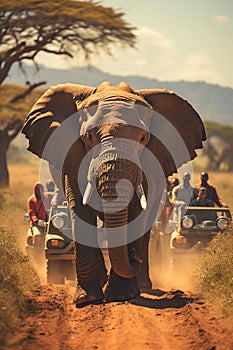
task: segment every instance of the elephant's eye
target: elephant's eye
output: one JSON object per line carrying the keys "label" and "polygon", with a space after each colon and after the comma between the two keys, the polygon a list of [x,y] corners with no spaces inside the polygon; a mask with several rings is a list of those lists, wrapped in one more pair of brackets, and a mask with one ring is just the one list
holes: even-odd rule
{"label": "elephant's eye", "polygon": [[91,142],[92,140],[92,135],[88,132],[87,131],[86,136],[87,140]]}
{"label": "elephant's eye", "polygon": [[85,135],[84,140],[84,142],[89,146],[87,147],[91,147],[91,148],[97,145],[99,141],[98,132],[97,133],[97,128],[93,128],[92,130],[88,130]]}
{"label": "elephant's eye", "polygon": [[140,140],[140,143],[145,145],[146,144],[149,142],[150,134],[147,132],[143,134]]}

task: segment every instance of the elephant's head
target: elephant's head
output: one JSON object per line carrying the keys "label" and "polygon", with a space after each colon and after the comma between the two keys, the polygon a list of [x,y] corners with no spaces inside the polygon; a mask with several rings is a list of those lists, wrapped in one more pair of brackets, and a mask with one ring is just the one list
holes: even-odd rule
{"label": "elephant's head", "polygon": [[[118,275],[125,277],[132,277],[137,273],[138,265],[130,262],[127,249],[127,225],[135,220],[141,211],[153,213],[154,199],[157,192],[161,193],[161,188],[156,190],[156,185],[161,184],[161,177],[165,178],[175,172],[184,163],[196,157],[195,149],[202,148],[202,143],[205,139],[205,131],[201,120],[198,114],[189,103],[174,93],[167,90],[152,89],[134,91],[127,83],[121,83],[116,87],[107,82],[101,84],[98,88],[68,84],[60,85],[50,88],[38,101],[33,107],[26,120],[22,131],[29,140],[29,150],[48,161],[55,167],[63,170],[63,179],[66,195],[72,208],[77,215],[88,221],[84,214],[89,210],[92,193],[98,194],[102,207],[98,207],[95,211],[104,220],[108,233],[110,257],[113,268]],[[150,221],[149,215],[144,215],[144,220]]]}

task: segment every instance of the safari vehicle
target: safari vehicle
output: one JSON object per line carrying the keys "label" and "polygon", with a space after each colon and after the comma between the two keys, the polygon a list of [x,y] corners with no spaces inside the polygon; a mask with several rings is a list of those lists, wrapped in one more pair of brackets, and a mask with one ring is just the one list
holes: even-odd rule
{"label": "safari vehicle", "polygon": [[[75,272],[75,246],[73,232],[71,213],[67,202],[63,202],[63,205],[52,206],[48,213],[48,222],[40,222],[40,225],[44,227],[44,258],[46,259],[47,269],[47,282],[55,284],[64,284],[66,280],[74,280],[76,275]],[[33,244],[33,237],[29,235],[27,240],[26,251],[29,255],[36,254]]]}
{"label": "safari vehicle", "polygon": [[185,213],[182,217],[178,215],[180,218],[179,222],[170,221],[164,228],[160,222],[156,222],[154,226],[153,249],[155,249],[155,264],[157,265],[156,269],[160,269],[164,273],[175,275],[184,272],[186,267],[192,262],[192,266],[202,256],[208,245],[217,234],[223,234],[232,221],[231,213],[229,208],[211,207],[199,207],[190,206],[185,208]]}
{"label": "safari vehicle", "polygon": [[[38,231],[37,242],[36,244],[36,239],[32,232],[31,227],[29,228],[27,232],[26,249],[26,254],[33,259],[36,263],[40,264],[44,259],[45,238],[46,228],[46,222],[42,220],[38,220],[38,226],[37,224]],[[29,214],[27,212],[24,216],[24,220],[30,222]]]}
{"label": "safari vehicle", "polygon": [[179,255],[185,255],[199,254],[203,252],[214,237],[219,233],[223,233],[228,227],[232,220],[231,213],[229,208],[203,207],[193,207],[191,206],[187,208],[186,216],[185,214],[181,219],[180,225],[172,232],[170,241],[170,245],[171,257],[174,259],[179,258]]}

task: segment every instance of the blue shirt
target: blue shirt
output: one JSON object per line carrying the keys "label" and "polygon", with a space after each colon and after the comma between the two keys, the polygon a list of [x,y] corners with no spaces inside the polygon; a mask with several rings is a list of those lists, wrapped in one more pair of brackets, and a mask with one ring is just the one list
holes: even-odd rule
{"label": "blue shirt", "polygon": [[206,199],[205,202],[204,206],[203,204],[202,206],[199,201],[199,197],[191,201],[190,206],[201,206],[212,207],[213,205],[212,206],[212,201],[210,199]]}

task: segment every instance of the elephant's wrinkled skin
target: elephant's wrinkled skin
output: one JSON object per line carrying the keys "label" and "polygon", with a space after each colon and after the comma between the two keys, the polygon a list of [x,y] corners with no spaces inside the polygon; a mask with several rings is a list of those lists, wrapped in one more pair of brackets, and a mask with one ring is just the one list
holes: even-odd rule
{"label": "elephant's wrinkled skin", "polygon": [[[105,82],[97,88],[79,85],[67,84],[51,87],[35,104],[27,117],[22,131],[29,140],[29,150],[48,161],[55,168],[60,169],[66,197],[75,216],[77,248],[77,270],[78,286],[76,298],[76,304],[95,302],[99,300],[127,300],[140,294],[140,288],[151,288],[148,265],[148,252],[149,232],[152,224],[159,210],[166,177],[177,171],[178,167],[196,156],[195,149],[202,148],[202,141],[206,140],[203,124],[198,114],[189,103],[174,93],[166,90],[151,89],[134,91],[127,83],[120,83],[117,87]],[[101,250],[98,248],[96,231],[97,215],[102,219],[107,233],[111,270],[108,277]],[[105,296],[102,289],[106,282]]]}

